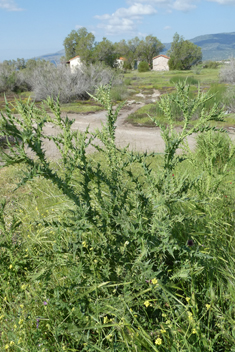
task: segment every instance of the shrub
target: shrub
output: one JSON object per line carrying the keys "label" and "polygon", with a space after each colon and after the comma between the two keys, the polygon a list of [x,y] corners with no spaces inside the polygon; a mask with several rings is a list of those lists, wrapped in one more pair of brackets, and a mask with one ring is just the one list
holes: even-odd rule
{"label": "shrub", "polygon": [[19,71],[16,71],[13,65],[11,66],[3,63],[1,64],[0,65],[0,92],[5,92],[9,91],[16,92],[20,92],[26,90],[27,90],[27,86],[24,80]]}
{"label": "shrub", "polygon": [[223,66],[220,71],[220,80],[221,82],[230,83],[235,83],[235,59],[230,59],[230,63]]}
{"label": "shrub", "polygon": [[233,86],[229,86],[231,87],[227,87],[227,88],[223,93],[223,95],[221,101],[224,103],[227,110],[227,113],[235,113],[235,87]]}
{"label": "shrub", "polygon": [[197,64],[199,65],[193,65],[191,68],[191,70],[194,74],[199,75],[201,73],[202,69],[202,64]]}
{"label": "shrub", "polygon": [[145,72],[149,71],[149,64],[147,62],[143,61],[141,61],[138,66],[138,72]]}
{"label": "shrub", "polygon": [[113,73],[112,69],[101,64],[87,66],[83,65],[82,69],[78,69],[72,73],[69,68],[63,65],[59,65],[58,67],[49,65],[47,65],[37,67],[29,78],[29,82],[32,88],[36,100],[42,100],[50,97],[56,100],[59,95],[60,102],[66,103],[74,99],[86,99],[89,97],[88,93],[93,93],[99,85],[107,84],[112,79]]}
{"label": "shrub", "polygon": [[218,68],[219,64],[218,62],[214,61],[206,61],[203,66],[205,68],[214,69]]}
{"label": "shrub", "polygon": [[122,101],[126,99],[128,95],[128,92],[126,86],[120,85],[122,86],[118,85],[111,88],[110,94],[112,101]]}

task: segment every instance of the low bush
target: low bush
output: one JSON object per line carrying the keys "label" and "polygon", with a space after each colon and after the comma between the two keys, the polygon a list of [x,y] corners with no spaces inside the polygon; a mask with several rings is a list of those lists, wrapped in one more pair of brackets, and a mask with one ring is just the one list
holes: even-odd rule
{"label": "low bush", "polygon": [[122,101],[126,99],[128,95],[128,92],[126,86],[122,85],[117,85],[111,88],[110,94],[112,101]]}
{"label": "low bush", "polygon": [[[228,173],[228,169],[233,169],[235,149],[232,143],[227,150],[224,142],[213,142],[213,146],[224,145],[217,153],[228,151],[222,168],[212,161],[211,168],[205,167],[203,156],[198,159],[197,154],[187,152],[187,137],[199,131],[205,133],[216,129],[209,126],[211,120],[219,121],[223,119],[223,112],[216,105],[207,115],[202,111],[196,125],[191,128],[190,123],[194,112],[210,98],[209,94],[200,93],[193,99],[189,99],[189,87],[179,82],[175,98],[165,96],[158,103],[169,122],[170,128],[162,127],[154,117],[155,125],[160,127],[165,146],[163,158],[156,154],[140,154],[117,148],[115,142],[115,125],[122,103],[114,110],[110,95],[110,87],[100,87],[95,98],[107,111],[107,121],[103,128],[93,133],[73,131],[73,121],[62,117],[59,104],[49,98],[46,103],[51,114],[39,109],[34,104],[18,102],[16,107],[18,114],[13,114],[7,105],[0,134],[7,138],[14,137],[17,141],[13,148],[9,143],[9,151],[1,153],[1,161],[6,168],[22,163],[22,169],[17,171],[18,187],[23,187],[24,203],[12,203],[2,200],[0,210],[0,299],[1,307],[0,346],[2,350],[23,351],[120,351],[199,352],[203,351],[224,352],[232,351],[235,344],[234,331],[235,298],[234,293],[235,278],[234,254],[234,188],[230,184],[233,173]],[[61,153],[60,164],[53,164],[47,158],[43,143],[46,139],[56,145]],[[183,111],[184,123],[182,131],[174,131],[172,124],[172,101]],[[44,127],[49,122],[60,133],[47,136],[44,132]],[[210,158],[211,146],[204,142],[202,152]],[[87,148],[92,145],[99,152],[94,155],[88,155]],[[180,155],[177,151],[184,145],[185,153]],[[29,157],[28,147],[35,156]]]}
{"label": "low bush", "polygon": [[58,67],[49,65],[36,68],[33,72],[33,74],[30,78],[30,83],[36,100],[42,100],[51,97],[56,100],[59,95],[60,101],[64,103],[68,102],[74,99],[86,99],[89,97],[89,93],[93,93],[98,86],[106,84],[112,79],[113,75],[112,69],[101,64],[96,64],[98,65],[83,66],[82,69],[77,69],[76,72],[71,72],[69,68],[63,65],[59,65]]}
{"label": "low bush", "polygon": [[[170,83],[175,84],[179,82],[183,82],[185,81],[185,77],[179,76],[175,76],[170,79]],[[199,81],[193,77],[192,76],[188,76],[190,77],[187,77],[187,84],[192,85],[198,85],[199,83]]]}
{"label": "low bush", "polygon": [[149,64],[147,62],[143,61],[141,61],[138,66],[138,72],[145,72],[149,71]]}
{"label": "low bush", "polygon": [[226,83],[230,83],[234,84],[235,82],[235,59],[230,59],[230,63],[223,66],[220,71],[220,81]]}
{"label": "low bush", "polygon": [[203,65],[204,68],[214,69],[218,68],[219,64],[218,62],[214,61],[206,61]]}
{"label": "low bush", "polygon": [[17,72],[13,66],[2,63],[2,65],[0,62],[0,93],[2,92],[6,92],[10,91],[15,92],[21,92],[27,90],[28,90],[28,86],[25,81],[20,72]]}
{"label": "low bush", "polygon": [[222,97],[221,100],[225,105],[228,114],[229,113],[235,113],[235,87],[233,86],[229,86],[231,87],[227,87],[227,88],[224,92]]}

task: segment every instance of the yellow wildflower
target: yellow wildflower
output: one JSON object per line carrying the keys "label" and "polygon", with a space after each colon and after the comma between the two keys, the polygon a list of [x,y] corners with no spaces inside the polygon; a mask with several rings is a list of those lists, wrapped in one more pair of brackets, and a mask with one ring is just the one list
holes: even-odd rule
{"label": "yellow wildflower", "polygon": [[189,304],[190,298],[189,297],[186,297],[186,300]]}
{"label": "yellow wildflower", "polygon": [[196,329],[193,329],[192,332],[192,334],[196,334],[197,333]]}
{"label": "yellow wildflower", "polygon": [[9,267],[9,269],[12,269],[13,265],[12,267],[12,263]]}
{"label": "yellow wildflower", "polygon": [[6,345],[5,346],[6,351],[8,348],[9,350],[9,345],[8,344]]}
{"label": "yellow wildflower", "polygon": [[166,331],[165,329],[161,329],[160,331],[162,334],[167,332]]}
{"label": "yellow wildflower", "polygon": [[208,304],[206,304],[207,311],[208,310],[209,310],[211,306]]}
{"label": "yellow wildflower", "polygon": [[110,341],[111,339],[112,341],[112,334],[110,334],[106,336],[106,339]]}
{"label": "yellow wildflower", "polygon": [[109,321],[108,317],[106,315],[104,318],[104,324],[108,323]]}
{"label": "yellow wildflower", "polygon": [[14,342],[12,340],[10,343],[10,346],[13,346],[14,344]]}
{"label": "yellow wildflower", "polygon": [[156,285],[158,282],[158,281],[155,277],[152,281],[152,284]]}
{"label": "yellow wildflower", "polygon": [[145,301],[144,304],[146,307],[150,306],[150,302],[149,301]]}
{"label": "yellow wildflower", "polygon": [[162,339],[161,338],[157,338],[155,341],[156,346],[157,345],[161,345],[162,343]]}

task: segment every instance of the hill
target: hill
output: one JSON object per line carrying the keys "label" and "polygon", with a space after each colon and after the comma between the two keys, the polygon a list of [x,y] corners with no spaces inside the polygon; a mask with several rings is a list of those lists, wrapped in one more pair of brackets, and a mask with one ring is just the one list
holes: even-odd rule
{"label": "hill", "polygon": [[[203,61],[210,60],[226,60],[232,57],[235,57],[235,31],[230,33],[223,33],[204,35],[196,37],[189,40],[193,43],[201,47],[203,56]],[[54,63],[60,63],[60,57],[65,55],[64,49],[63,49],[53,54],[49,54],[38,57],[38,59],[43,59],[48,60]],[[165,47],[162,53],[166,53],[169,48],[170,50],[171,43],[164,43]]]}
{"label": "hill", "polygon": [[[196,37],[189,40],[193,43],[201,47],[203,56],[203,61],[210,60],[218,61],[219,60],[225,60],[235,56],[235,32],[230,33],[224,33],[204,35]],[[171,44],[169,43],[164,43],[165,47],[163,53],[170,49]]]}
{"label": "hill", "polygon": [[52,54],[48,54],[37,57],[35,58],[37,59],[41,59],[45,60],[50,61],[55,64],[61,63],[60,62],[60,58],[63,56],[65,56],[65,50],[63,49],[57,52]]}

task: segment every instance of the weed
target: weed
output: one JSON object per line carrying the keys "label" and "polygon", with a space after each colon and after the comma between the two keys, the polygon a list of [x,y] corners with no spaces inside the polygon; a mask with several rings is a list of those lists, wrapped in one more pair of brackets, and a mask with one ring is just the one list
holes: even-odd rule
{"label": "weed", "polygon": [[[49,98],[46,103],[51,115],[31,102],[17,102],[15,108],[19,113],[14,115],[7,104],[0,135],[16,138],[17,143],[13,146],[9,143],[7,151],[1,150],[2,176],[8,178],[11,169],[11,184],[18,184],[13,204],[10,185],[0,191],[3,196],[0,207],[0,269],[1,335],[0,346],[2,350],[24,351],[153,351],[168,352],[231,351],[235,343],[233,331],[235,298],[234,233],[234,159],[235,147],[225,139],[210,132],[216,130],[208,123],[213,119],[222,120],[223,114],[216,104],[208,114],[203,109],[194,127],[189,125],[195,111],[214,96],[199,92],[196,98],[189,98],[189,87],[178,82],[176,95],[162,99],[159,104],[170,128],[160,126],[165,144],[164,158],[154,153],[140,154],[117,148],[115,141],[115,123],[123,103],[114,108],[109,87],[100,87],[94,99],[107,110],[107,121],[101,130],[91,133],[87,130],[83,133],[71,130],[73,122],[61,116],[60,104]],[[43,144],[44,139],[54,142],[61,154],[61,161],[56,164],[47,159]],[[183,117],[183,128],[181,132],[173,130],[172,102],[181,109]],[[187,136],[197,132],[203,132],[195,154],[187,150]],[[51,136],[45,135],[43,127],[49,122],[60,128],[60,134]],[[92,144],[98,152],[93,155],[87,155],[86,148]],[[27,147],[34,151],[36,158],[29,158]],[[184,147],[184,154],[179,156],[176,152],[179,147]],[[159,126],[156,116],[152,121]],[[213,154],[213,148],[218,148],[217,154]]]}

